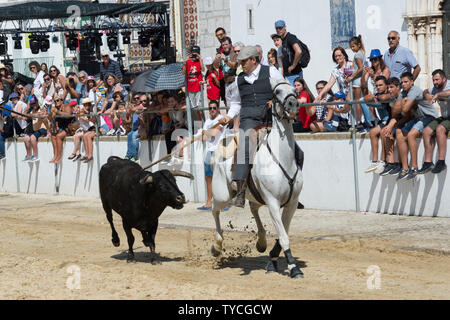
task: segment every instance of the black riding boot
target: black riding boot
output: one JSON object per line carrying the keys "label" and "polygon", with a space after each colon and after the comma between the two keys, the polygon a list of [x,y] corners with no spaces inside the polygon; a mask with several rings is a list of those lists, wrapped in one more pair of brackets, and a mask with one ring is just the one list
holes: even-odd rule
{"label": "black riding boot", "polygon": [[232,200],[230,204],[237,207],[244,208],[245,206],[245,194],[247,186],[246,180],[238,180],[240,181],[236,181],[237,185],[237,193],[236,197]]}

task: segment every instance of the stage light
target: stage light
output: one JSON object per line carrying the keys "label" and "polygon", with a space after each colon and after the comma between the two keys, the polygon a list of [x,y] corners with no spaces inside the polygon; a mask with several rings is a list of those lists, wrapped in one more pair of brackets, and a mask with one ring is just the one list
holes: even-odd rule
{"label": "stage light", "polygon": [[114,32],[110,32],[107,36],[107,44],[110,51],[114,51],[117,49],[118,43],[118,37],[117,32],[113,31]]}
{"label": "stage light", "polygon": [[103,44],[102,38],[103,34],[102,32],[97,31],[94,33],[95,41],[96,46],[101,47]]}
{"label": "stage light", "polygon": [[129,31],[124,31],[121,33],[122,37],[122,43],[125,44],[129,44],[131,43],[131,39],[130,38],[131,32]]}
{"label": "stage light", "polygon": [[36,34],[31,34],[29,37],[29,41],[30,47],[32,54],[39,54],[40,46],[39,36]]}
{"label": "stage light", "polygon": [[166,57],[166,53],[165,40],[164,36],[156,36],[151,40],[152,46],[151,59],[152,61],[157,60],[163,59]]}
{"label": "stage light", "polygon": [[6,35],[0,35],[0,55],[6,55],[8,52],[8,45],[7,40],[8,40]]}
{"label": "stage light", "polygon": [[47,52],[50,47],[49,35],[43,34],[39,36],[40,44],[40,51],[43,52]]}
{"label": "stage light", "polygon": [[74,51],[78,48],[78,35],[74,33],[67,33],[65,34],[66,38],[66,44],[69,49],[69,50]]}
{"label": "stage light", "polygon": [[140,46],[145,48],[149,46],[150,42],[150,37],[148,32],[144,30],[138,32],[138,42]]}
{"label": "stage light", "polygon": [[21,40],[24,38],[18,34],[15,34],[12,38],[13,41],[14,39],[14,49],[17,50],[21,50],[22,48],[22,44]]}

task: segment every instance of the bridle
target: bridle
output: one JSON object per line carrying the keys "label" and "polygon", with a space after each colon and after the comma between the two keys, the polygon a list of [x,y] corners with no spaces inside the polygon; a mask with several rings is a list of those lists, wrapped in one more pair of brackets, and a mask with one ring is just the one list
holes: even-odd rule
{"label": "bridle", "polygon": [[[279,120],[283,120],[285,119],[290,121],[289,116],[284,106],[287,101],[290,97],[292,97],[296,98],[295,93],[291,92],[281,101],[277,96],[275,93],[273,96],[273,100],[272,98],[273,104],[272,111],[272,115]],[[281,116],[276,112],[274,111],[274,107],[278,104],[279,104],[283,111]],[[276,84],[272,91],[275,92],[278,86],[285,84],[288,84],[285,82],[281,82],[277,84]]]}

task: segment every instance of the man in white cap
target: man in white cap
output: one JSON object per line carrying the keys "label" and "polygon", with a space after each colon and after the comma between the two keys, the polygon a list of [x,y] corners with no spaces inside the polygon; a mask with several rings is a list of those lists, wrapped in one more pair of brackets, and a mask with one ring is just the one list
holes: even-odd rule
{"label": "man in white cap", "polygon": [[[247,46],[242,48],[237,58],[243,69],[243,71],[235,80],[232,86],[226,88],[230,91],[228,105],[230,108],[226,116],[218,122],[224,125],[228,123],[240,114],[240,121],[239,128],[241,133],[239,136],[238,155],[232,176],[233,180],[237,182],[238,190],[236,198],[232,200],[231,204],[242,208],[245,204],[246,181],[250,166],[250,141],[247,131],[263,124],[266,118],[268,108],[270,108],[273,96],[271,80],[277,82],[284,79],[281,73],[273,66],[264,66],[260,65],[258,49],[253,46]],[[241,159],[243,155],[245,159]]]}
{"label": "man in white cap", "polygon": [[122,72],[121,72],[119,63],[115,61],[110,59],[109,53],[106,51],[102,51],[101,54],[102,63],[100,65],[100,79],[102,79],[103,80],[105,75],[109,73],[111,73],[115,75],[119,80],[120,81],[122,81]]}

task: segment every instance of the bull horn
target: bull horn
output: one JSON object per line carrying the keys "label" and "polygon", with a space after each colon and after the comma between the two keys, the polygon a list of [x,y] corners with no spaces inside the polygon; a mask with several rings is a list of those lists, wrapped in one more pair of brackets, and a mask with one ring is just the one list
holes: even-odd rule
{"label": "bull horn", "polygon": [[187,172],[178,170],[176,170],[171,172],[173,176],[179,176],[191,179],[192,180],[194,180],[194,176],[191,174]]}
{"label": "bull horn", "polygon": [[150,174],[144,177],[145,178],[140,179],[139,183],[143,185],[152,183],[153,179],[153,176]]}

